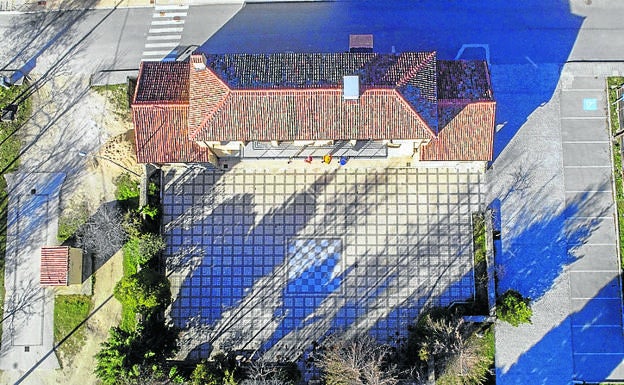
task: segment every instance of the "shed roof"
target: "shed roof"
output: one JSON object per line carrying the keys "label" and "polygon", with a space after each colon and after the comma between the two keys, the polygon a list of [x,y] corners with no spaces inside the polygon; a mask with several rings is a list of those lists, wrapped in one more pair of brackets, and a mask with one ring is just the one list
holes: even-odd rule
{"label": "shed roof", "polygon": [[69,257],[69,252],[70,248],[67,246],[47,246],[41,248],[41,265],[40,284],[47,286],[68,286]]}

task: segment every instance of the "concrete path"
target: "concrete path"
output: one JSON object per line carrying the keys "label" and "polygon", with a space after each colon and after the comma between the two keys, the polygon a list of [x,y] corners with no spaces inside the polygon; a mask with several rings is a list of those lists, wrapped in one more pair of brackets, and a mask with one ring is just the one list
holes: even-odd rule
{"label": "concrete path", "polygon": [[618,256],[616,246],[615,212],[611,176],[611,158],[606,114],[605,77],[618,72],[617,65],[568,64],[564,69],[557,89],[551,100],[533,113],[496,162],[489,176],[494,197],[500,200],[500,213],[502,221],[502,242],[497,258],[499,269],[499,293],[509,288],[513,288],[534,299],[532,324],[516,328],[504,323],[496,324],[496,348],[497,384],[570,384],[574,381],[598,382],[624,380],[624,345]]}
{"label": "concrete path", "polygon": [[616,237],[615,212],[612,183],[609,177],[612,169],[609,131],[605,124],[607,117],[606,107],[605,80],[603,76],[574,76],[581,71],[570,70],[571,78],[562,88],[560,109],[566,203],[567,207],[573,207],[579,194],[588,198],[583,208],[567,218],[569,228],[575,229],[589,225],[590,232],[580,245],[575,242],[568,242],[568,252],[579,259],[569,267],[571,339],[575,379],[593,382],[624,379],[624,341],[622,319],[622,294]]}
{"label": "concrete path", "polygon": [[53,323],[54,296],[52,290],[41,287],[39,283],[40,269],[40,250],[43,245],[57,245],[58,207],[60,190],[65,177],[64,173],[14,173],[6,176],[9,194],[9,199],[5,280],[6,290],[0,364],[0,370],[26,373],[33,369],[57,369],[59,365],[53,349],[54,344]]}

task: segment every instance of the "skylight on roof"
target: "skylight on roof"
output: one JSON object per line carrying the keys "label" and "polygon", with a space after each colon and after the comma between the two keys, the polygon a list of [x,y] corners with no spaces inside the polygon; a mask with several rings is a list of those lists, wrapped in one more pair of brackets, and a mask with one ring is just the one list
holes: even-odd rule
{"label": "skylight on roof", "polygon": [[359,97],[359,76],[343,76],[343,96],[345,100],[357,100]]}

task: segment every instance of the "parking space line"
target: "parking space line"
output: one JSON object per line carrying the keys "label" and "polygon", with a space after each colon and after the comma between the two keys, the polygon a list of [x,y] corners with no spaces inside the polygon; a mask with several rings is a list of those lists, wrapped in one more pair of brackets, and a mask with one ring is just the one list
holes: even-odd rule
{"label": "parking space line", "polygon": [[581,169],[586,168],[611,168],[611,165],[604,165],[606,166],[598,165],[579,166],[568,166],[565,165],[562,167],[567,168],[577,168]]}
{"label": "parking space line", "polygon": [[564,120],[605,120],[605,118],[601,116],[563,116],[559,119]]}

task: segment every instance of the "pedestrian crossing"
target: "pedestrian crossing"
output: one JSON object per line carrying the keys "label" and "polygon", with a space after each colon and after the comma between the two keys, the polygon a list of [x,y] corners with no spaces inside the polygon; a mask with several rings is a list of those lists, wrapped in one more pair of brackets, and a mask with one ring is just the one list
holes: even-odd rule
{"label": "pedestrian crossing", "polygon": [[146,42],[142,56],[142,61],[175,61],[180,52],[178,52],[184,26],[188,13],[189,5],[156,5],[154,11]]}

